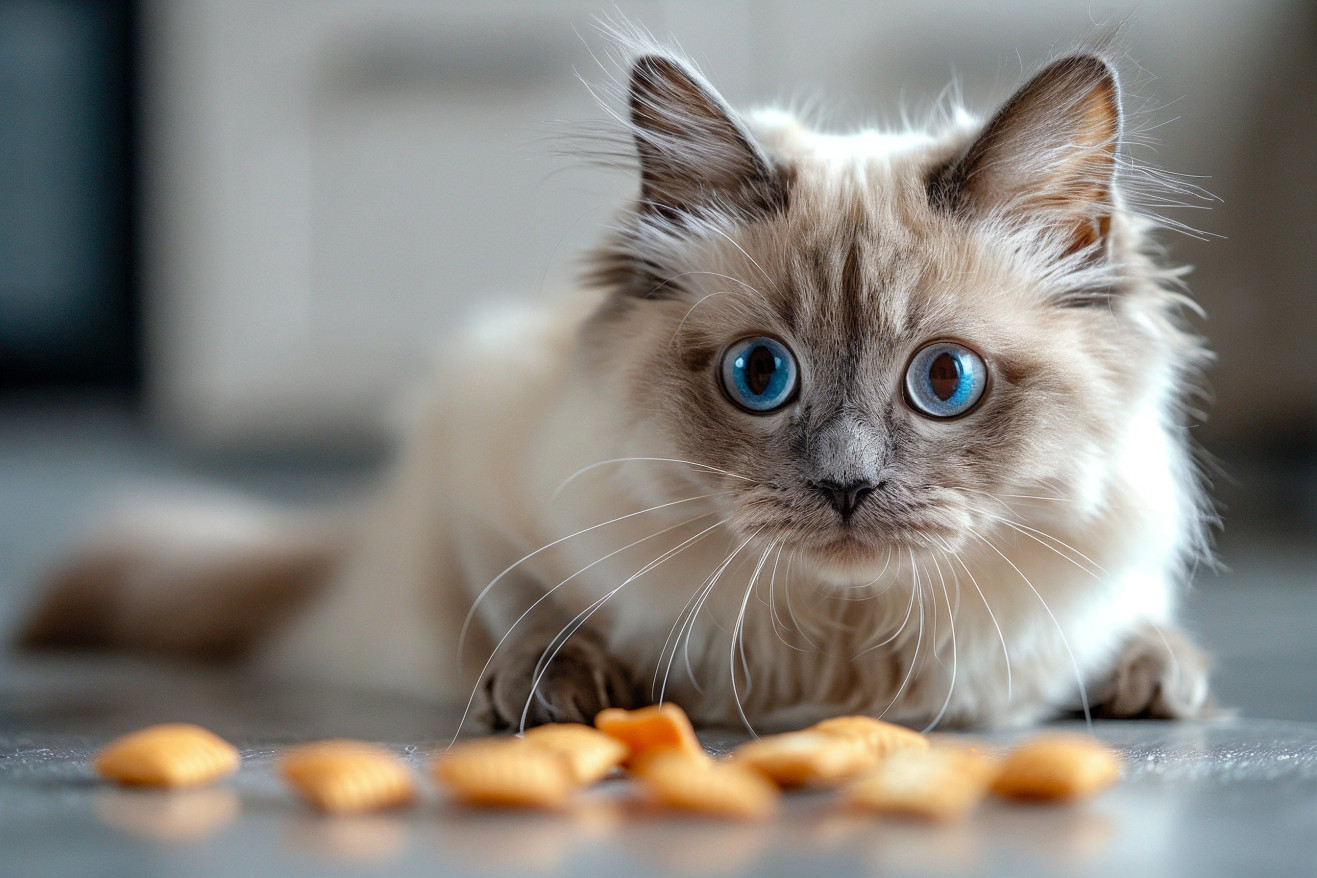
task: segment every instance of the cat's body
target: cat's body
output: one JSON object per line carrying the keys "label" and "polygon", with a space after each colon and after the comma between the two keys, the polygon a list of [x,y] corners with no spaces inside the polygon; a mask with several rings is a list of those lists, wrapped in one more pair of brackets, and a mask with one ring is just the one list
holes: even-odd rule
{"label": "cat's body", "polygon": [[[1191,564],[1204,552],[1205,506],[1181,415],[1204,353],[1180,327],[1173,276],[1148,257],[1148,224],[1129,209],[1115,172],[1121,123],[1114,74],[1097,56],[1071,55],[1038,74],[986,125],[962,116],[927,134],[822,136],[777,111],[737,117],[681,62],[646,54],[631,69],[631,121],[641,161],[642,196],[595,259],[594,293],[488,318],[450,345],[388,488],[344,537],[339,529],[298,582],[308,601],[252,644],[262,666],[474,703],[493,725],[587,718],[604,705],[674,699],[702,723],[781,727],[840,712],[879,715],[911,725],[986,726],[1026,722],[1091,703],[1117,715],[1194,716],[1207,701],[1205,660],[1174,627],[1174,608]],[[44,613],[34,639],[60,639],[58,619]],[[276,555],[281,530],[251,534]],[[152,581],[176,584],[187,563]]]}

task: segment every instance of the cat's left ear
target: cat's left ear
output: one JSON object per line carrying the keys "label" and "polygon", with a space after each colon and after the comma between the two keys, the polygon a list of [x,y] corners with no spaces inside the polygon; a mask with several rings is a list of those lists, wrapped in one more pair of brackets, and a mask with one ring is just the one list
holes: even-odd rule
{"label": "cat's left ear", "polygon": [[775,209],[785,201],[785,185],[768,158],[728,106],[701,77],[676,60],[660,55],[646,55],[635,60],[630,77],[629,102],[634,137],[641,164],[641,209],[676,219],[700,210],[727,209],[750,213]]}
{"label": "cat's left ear", "polygon": [[969,147],[930,182],[930,195],[935,204],[980,214],[1008,215],[1060,230],[1068,254],[1104,243],[1109,229],[1122,121],[1118,81],[1113,67],[1098,55],[1078,54],[1057,60],[1037,74],[1000,108]]}

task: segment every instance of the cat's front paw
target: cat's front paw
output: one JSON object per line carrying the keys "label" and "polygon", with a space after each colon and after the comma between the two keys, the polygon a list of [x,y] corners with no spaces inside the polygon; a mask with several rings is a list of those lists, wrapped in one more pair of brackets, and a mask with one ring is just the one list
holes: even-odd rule
{"label": "cat's front paw", "polygon": [[1162,628],[1148,624],[1137,629],[1126,642],[1104,686],[1096,694],[1100,696],[1099,716],[1111,718],[1132,718],[1185,719],[1204,718],[1216,712],[1209,690],[1210,658],[1184,634],[1174,628]]}
{"label": "cat's front paw", "polygon": [[590,637],[568,640],[547,665],[540,666],[545,645],[527,643],[516,646],[495,663],[482,685],[483,703],[479,715],[495,730],[513,728],[528,727],[554,722],[591,723],[598,712],[609,707],[634,707],[639,705],[638,687],[625,667],[606,652],[602,645]]}

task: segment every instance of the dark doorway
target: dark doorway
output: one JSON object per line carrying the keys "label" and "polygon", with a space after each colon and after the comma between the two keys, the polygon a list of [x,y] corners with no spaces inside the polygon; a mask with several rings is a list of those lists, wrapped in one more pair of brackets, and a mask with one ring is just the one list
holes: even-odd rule
{"label": "dark doorway", "polygon": [[137,251],[136,132],[136,16],[133,4],[119,0],[0,0],[0,389],[7,391],[71,387],[106,388],[136,394],[140,373]]}

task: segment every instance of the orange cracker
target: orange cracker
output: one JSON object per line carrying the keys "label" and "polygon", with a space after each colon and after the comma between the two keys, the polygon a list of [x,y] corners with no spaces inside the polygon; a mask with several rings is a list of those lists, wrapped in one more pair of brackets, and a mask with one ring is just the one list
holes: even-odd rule
{"label": "orange cracker", "polygon": [[810,727],[809,731],[855,738],[862,741],[875,758],[881,759],[897,751],[909,749],[927,749],[931,743],[925,735],[902,726],[866,716],[855,715],[837,717],[822,721]]}
{"label": "orange cracker", "polygon": [[569,762],[553,750],[513,738],[481,740],[455,747],[435,760],[433,770],[436,777],[459,802],[478,806],[560,809],[578,787]]}
{"label": "orange cracker", "polygon": [[412,804],[417,795],[412,774],[398,757],[381,747],[358,741],[338,739],[309,743],[288,748],[279,757],[279,770],[287,782],[307,801],[323,811],[340,814],[358,813]]}
{"label": "orange cracker", "polygon": [[526,730],[523,741],[534,746],[546,748],[558,754],[568,763],[574,783],[586,785],[598,782],[629,755],[628,746],[620,740],[587,725],[574,723],[559,723],[539,726]]}
{"label": "orange cracker", "polygon": [[935,821],[947,821],[963,816],[985,797],[998,769],[994,760],[973,754],[963,749],[908,749],[894,753],[844,791],[843,802],[851,808],[887,815]]}
{"label": "orange cracker", "polygon": [[630,774],[638,776],[643,776],[649,771],[651,766],[658,763],[661,767],[665,759],[679,757],[696,764],[706,766],[715,761],[706,751],[693,752],[682,749],[655,749],[642,752],[625,764]]}
{"label": "orange cracker", "polygon": [[1036,800],[1071,800],[1090,796],[1116,782],[1122,773],[1119,756],[1105,744],[1087,736],[1053,733],[1031,739],[1014,748],[1006,757],[993,787],[993,793],[1010,798]]}
{"label": "orange cracker", "polygon": [[626,744],[629,749],[627,759],[628,763],[639,755],[651,751],[671,749],[703,754],[703,749],[685,712],[675,704],[664,703],[633,710],[610,708],[602,711],[594,718],[596,728]]}
{"label": "orange cracker", "polygon": [[124,784],[167,787],[197,786],[217,780],[234,772],[240,764],[239,752],[231,745],[208,730],[196,725],[181,723],[170,723],[151,726],[116,739],[104,748],[94,761],[94,767],[101,776]]}
{"label": "orange cracker", "polygon": [[692,756],[679,750],[653,752],[645,758],[643,771],[637,775],[638,782],[649,801],[661,808],[693,812],[736,819],[759,819],[772,815],[779,806],[780,794],[776,787],[756,771],[732,762],[717,762]]}
{"label": "orange cracker", "polygon": [[860,738],[806,730],[763,737],[734,749],[732,756],[737,763],[756,769],[783,788],[811,785],[828,785],[850,779],[874,767],[876,760],[866,743]]}

